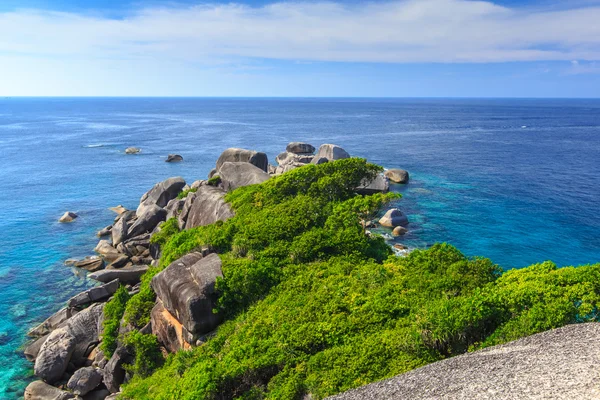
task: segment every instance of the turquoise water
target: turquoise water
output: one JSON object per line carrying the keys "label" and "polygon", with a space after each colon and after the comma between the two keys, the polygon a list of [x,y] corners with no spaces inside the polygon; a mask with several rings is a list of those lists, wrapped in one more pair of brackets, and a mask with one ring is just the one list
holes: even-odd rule
{"label": "turquoise water", "polygon": [[[260,99],[29,99],[0,99],[0,182],[0,328],[0,399],[18,398],[30,378],[31,365],[19,353],[27,329],[59,308],[66,299],[92,284],[62,263],[66,258],[90,255],[96,243],[95,232],[110,223],[115,215],[106,208],[119,204],[135,208],[142,193],[158,181],[177,174],[190,181],[205,177],[222,150],[233,146],[264,150],[272,161],[289,141],[304,140],[314,144],[337,143],[350,152],[385,166],[405,168],[411,172],[411,184],[393,187],[405,196],[399,203],[411,219],[410,232],[402,241],[412,247],[425,247],[437,241],[448,241],[469,255],[483,255],[506,268],[520,267],[550,259],[562,266],[600,262],[600,217],[597,204],[600,197],[600,100],[502,100]],[[55,222],[65,210],[77,211],[81,217],[72,225]],[[163,163],[165,155],[176,152],[184,156],[184,163]],[[142,147],[143,153],[131,156],[122,154],[127,146]]]}

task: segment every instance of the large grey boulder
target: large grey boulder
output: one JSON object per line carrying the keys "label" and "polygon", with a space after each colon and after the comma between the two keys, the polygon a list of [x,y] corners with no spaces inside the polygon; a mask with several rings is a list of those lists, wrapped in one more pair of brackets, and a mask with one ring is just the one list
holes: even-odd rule
{"label": "large grey boulder", "polygon": [[76,343],[70,361],[77,366],[81,366],[85,364],[88,355],[99,342],[100,326],[103,315],[104,303],[96,303],[81,311],[76,315],[67,321],[65,328],[70,335],[75,339]]}
{"label": "large grey boulder", "polygon": [[51,384],[61,379],[67,368],[73,354],[76,349],[76,339],[69,331],[67,327],[63,327],[55,330],[49,335],[47,339],[42,345],[37,356],[34,367],[34,374],[46,382]]}
{"label": "large grey boulder", "polygon": [[419,400],[450,399],[483,399],[506,400],[522,399],[541,400],[565,399],[590,400],[600,398],[600,389],[598,385],[600,358],[600,348],[596,345],[600,340],[600,323],[575,324],[537,334],[511,342],[439,361],[403,374],[331,397],[332,400],[365,400],[369,399],[388,400],[404,399]]}
{"label": "large grey boulder", "polygon": [[199,226],[203,226],[212,224],[218,221],[224,221],[234,216],[234,214],[229,204],[224,199],[225,193],[222,189],[207,185],[199,188],[194,197],[188,213],[184,228],[188,229]]}
{"label": "large grey boulder", "polygon": [[287,145],[286,150],[287,152],[297,154],[313,154],[315,151],[315,147],[310,144],[302,142],[292,142]]}
{"label": "large grey boulder", "polygon": [[87,277],[105,283],[118,279],[121,283],[126,284],[135,284],[139,282],[142,275],[150,268],[146,265],[134,265],[134,266],[122,268],[123,269],[110,269],[94,272]]}
{"label": "large grey boulder", "polygon": [[64,400],[73,399],[77,397],[72,393],[67,392],[52,386],[42,381],[38,380],[30,383],[25,390],[24,397],[25,400]]}
{"label": "large grey boulder", "polygon": [[74,394],[81,395],[85,395],[93,390],[101,384],[103,379],[103,375],[100,369],[89,366],[91,367],[86,367],[76,370],[67,383],[67,387],[72,390]]}
{"label": "large grey boulder", "polygon": [[79,268],[84,269],[90,272],[94,272],[104,268],[105,266],[104,260],[98,256],[88,256],[81,260],[75,262],[72,266]]}
{"label": "large grey boulder", "polygon": [[107,299],[115,293],[119,287],[119,281],[120,280],[116,279],[105,284],[95,287],[89,289],[85,291],[80,293],[68,300],[67,305],[69,307],[78,307],[103,300]]}
{"label": "large grey boulder", "polygon": [[58,327],[71,317],[77,314],[78,310],[71,308],[66,307],[61,309],[47,319],[39,325],[29,331],[28,334],[29,336],[38,337],[46,335]]}
{"label": "large grey boulder", "polygon": [[103,257],[103,258],[109,262],[113,261],[121,255],[107,240],[100,240],[98,244],[94,250]]}
{"label": "large grey boulder", "polygon": [[249,163],[241,162],[225,162],[220,166],[219,174],[223,188],[227,191],[231,191],[244,186],[255,184],[259,184],[269,179],[270,175],[261,169]]}
{"label": "large grey boulder", "polygon": [[184,328],[193,336],[209,332],[215,329],[222,320],[220,315],[212,312],[216,305],[217,296],[215,290],[216,277],[222,277],[221,260],[217,254],[210,254],[204,257],[199,253],[191,253],[172,263],[153,278],[151,284],[158,297],[162,302],[167,310],[180,321]]}
{"label": "large grey boulder", "polygon": [[161,208],[165,207],[169,201],[177,197],[177,196],[182,190],[186,183],[184,179],[180,177],[173,177],[156,184],[154,187],[144,194],[140,200],[140,204],[137,209],[136,214],[140,216],[145,213],[146,208],[150,206],[155,205]]}
{"label": "large grey boulder", "polygon": [[380,225],[387,227],[394,228],[397,226],[403,226],[409,223],[407,216],[398,209],[394,208],[387,211],[383,217],[379,221]]}
{"label": "large grey boulder", "polygon": [[221,166],[226,162],[243,162],[252,164],[265,172],[268,172],[268,158],[266,154],[262,152],[260,152],[238,148],[229,148],[224,151],[217,160],[216,165],[217,175],[220,175]]}
{"label": "large grey boulder", "polygon": [[113,226],[111,232],[112,244],[114,248],[120,243],[124,241],[127,237],[129,228],[129,224],[127,218],[120,218]]}
{"label": "large grey boulder", "polygon": [[112,393],[116,393],[120,391],[120,387],[125,378],[125,371],[122,364],[130,363],[131,356],[124,347],[118,347],[113,354],[104,368],[103,377],[103,381],[107,389]]}
{"label": "large grey boulder", "polygon": [[332,144],[324,144],[320,146],[320,147],[312,162],[314,164],[319,164],[323,162],[321,159],[327,159],[328,161],[332,161],[340,159],[350,158],[350,155],[344,149],[339,146]]}
{"label": "large grey boulder", "polygon": [[377,193],[387,193],[389,190],[389,182],[387,178],[382,174],[377,174],[373,180],[369,181],[363,181],[359,187],[355,189],[357,193],[363,195],[371,195]]}
{"label": "large grey boulder", "polygon": [[151,204],[144,207],[144,211],[133,224],[129,229],[126,237],[133,237],[141,235],[148,232],[151,232],[160,222],[165,221],[167,215],[167,211],[159,206],[155,204]]}
{"label": "large grey boulder", "polygon": [[59,222],[64,223],[71,222],[75,220],[79,216],[75,213],[70,211],[66,211],[59,219]]}
{"label": "large grey boulder", "polygon": [[407,171],[406,170],[398,169],[390,169],[385,171],[385,176],[390,180],[393,182],[397,183],[401,183],[403,184],[408,183],[409,179],[409,175]]}

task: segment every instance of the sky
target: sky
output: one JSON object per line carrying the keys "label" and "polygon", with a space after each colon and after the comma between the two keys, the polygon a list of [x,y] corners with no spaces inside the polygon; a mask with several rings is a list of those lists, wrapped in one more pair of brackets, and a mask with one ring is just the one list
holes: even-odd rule
{"label": "sky", "polygon": [[502,0],[488,1],[460,0],[392,0],[363,2],[358,0],[224,1],[30,0],[0,0],[0,96],[202,96],[399,97],[561,97],[600,98],[600,0]]}

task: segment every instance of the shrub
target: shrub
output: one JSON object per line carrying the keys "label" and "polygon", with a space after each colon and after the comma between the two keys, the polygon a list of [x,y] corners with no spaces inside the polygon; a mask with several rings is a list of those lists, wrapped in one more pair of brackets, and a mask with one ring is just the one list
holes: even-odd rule
{"label": "shrub", "polygon": [[127,371],[139,377],[145,377],[149,375],[163,363],[164,359],[160,350],[158,340],[154,335],[148,334],[143,334],[138,331],[131,331],[125,335],[123,343],[134,356],[134,364],[124,366]]}
{"label": "shrub", "polygon": [[179,193],[177,197],[177,199],[183,199],[187,197],[190,193],[195,193],[199,189],[195,188],[190,188]]}
{"label": "shrub", "polygon": [[118,342],[118,336],[120,323],[124,313],[126,305],[130,297],[128,291],[124,286],[120,286],[115,293],[112,299],[108,301],[104,308],[103,334],[102,337],[101,349],[104,353],[106,358],[110,358],[116,349]]}

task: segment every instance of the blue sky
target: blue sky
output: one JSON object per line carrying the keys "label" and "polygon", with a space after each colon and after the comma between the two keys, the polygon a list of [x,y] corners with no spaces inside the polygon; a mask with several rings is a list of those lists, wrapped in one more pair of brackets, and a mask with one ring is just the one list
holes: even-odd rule
{"label": "blue sky", "polygon": [[458,0],[326,1],[241,1],[237,2],[145,1],[0,0],[0,96],[333,96],[404,97],[600,97],[600,0],[553,1],[549,0],[525,1],[506,0],[486,1]]}

